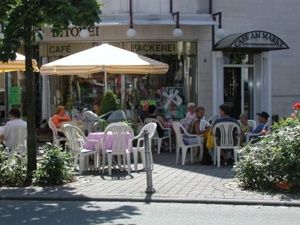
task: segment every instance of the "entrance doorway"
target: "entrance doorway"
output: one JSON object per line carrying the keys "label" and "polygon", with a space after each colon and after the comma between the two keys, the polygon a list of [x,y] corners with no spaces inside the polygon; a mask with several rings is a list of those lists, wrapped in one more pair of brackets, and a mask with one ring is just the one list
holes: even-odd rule
{"label": "entrance doorway", "polygon": [[231,65],[224,67],[224,103],[231,107],[231,116],[238,119],[241,113],[246,113],[251,120],[254,116],[253,110],[254,106],[253,75],[253,67],[242,65]]}

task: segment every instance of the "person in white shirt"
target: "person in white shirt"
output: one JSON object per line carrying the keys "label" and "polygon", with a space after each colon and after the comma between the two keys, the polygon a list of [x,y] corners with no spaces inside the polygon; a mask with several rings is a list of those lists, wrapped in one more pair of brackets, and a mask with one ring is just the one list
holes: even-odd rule
{"label": "person in white shirt", "polygon": [[187,109],[186,118],[191,120],[196,119],[195,107],[195,103],[191,103],[193,102],[189,103],[188,102]]}
{"label": "person in white shirt", "polygon": [[0,139],[3,144],[10,149],[11,149],[14,143],[15,139],[15,134],[13,131],[14,128],[19,127],[27,127],[27,122],[21,119],[21,114],[20,110],[16,108],[12,108],[10,111],[9,116],[10,114],[10,119],[3,128],[2,132],[0,134]]}

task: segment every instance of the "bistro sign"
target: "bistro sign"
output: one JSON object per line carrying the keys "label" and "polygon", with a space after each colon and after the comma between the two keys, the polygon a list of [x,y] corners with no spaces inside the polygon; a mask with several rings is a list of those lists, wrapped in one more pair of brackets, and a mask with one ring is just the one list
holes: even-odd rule
{"label": "bistro sign", "polygon": [[[76,27],[72,27],[65,30],[61,33],[60,34],[52,30],[51,31],[52,36],[53,38],[60,37],[79,37],[81,29],[82,28]],[[99,36],[99,27],[91,27],[87,28],[91,37],[95,36]]]}
{"label": "bistro sign", "polygon": [[288,47],[284,41],[275,35],[271,33],[264,31],[251,31],[253,32],[248,32],[241,35],[236,39],[232,42],[231,47],[234,48],[263,48],[284,49],[288,48]]}

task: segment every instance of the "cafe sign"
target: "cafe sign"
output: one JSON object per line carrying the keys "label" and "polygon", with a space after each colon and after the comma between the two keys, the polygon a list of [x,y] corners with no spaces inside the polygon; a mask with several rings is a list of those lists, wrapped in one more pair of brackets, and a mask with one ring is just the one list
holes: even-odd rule
{"label": "cafe sign", "polygon": [[239,33],[229,35],[220,40],[215,46],[214,49],[218,50],[227,49],[249,49],[265,51],[274,50],[286,49],[290,48],[288,46],[282,39],[275,35],[269,32],[265,31],[251,31],[246,33],[238,34]]}
{"label": "cafe sign", "polygon": [[50,43],[46,45],[47,56],[50,57],[56,57],[58,58],[67,56],[87,49],[92,47],[92,43],[54,43]]}

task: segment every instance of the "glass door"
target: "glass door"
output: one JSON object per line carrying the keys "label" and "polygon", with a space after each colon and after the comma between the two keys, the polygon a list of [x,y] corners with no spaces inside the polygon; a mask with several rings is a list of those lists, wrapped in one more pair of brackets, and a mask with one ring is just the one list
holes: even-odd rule
{"label": "glass door", "polygon": [[231,116],[237,119],[241,113],[247,113],[248,117],[252,119],[253,117],[253,109],[254,105],[253,92],[253,68],[245,66],[233,66],[229,67],[224,67],[224,103],[231,107]]}

